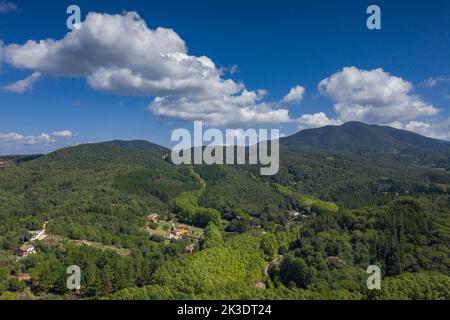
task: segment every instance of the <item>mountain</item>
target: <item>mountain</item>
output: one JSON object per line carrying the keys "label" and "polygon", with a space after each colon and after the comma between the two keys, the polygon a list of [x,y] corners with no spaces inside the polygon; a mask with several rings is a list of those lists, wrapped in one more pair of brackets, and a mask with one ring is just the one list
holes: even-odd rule
{"label": "mountain", "polygon": [[124,141],[112,141],[110,142],[83,144],[57,150],[42,157],[30,162],[30,165],[47,166],[69,170],[82,169],[104,169],[111,166],[120,165],[142,165],[148,167],[159,167],[169,165],[162,159],[167,152],[167,149],[152,143],[143,141],[132,141],[128,142]]}
{"label": "mountain", "polygon": [[[342,126],[316,129],[303,132],[282,140],[279,173],[273,176],[261,176],[257,165],[174,165],[167,158],[168,149],[146,141],[113,141],[69,147],[14,165],[8,157],[8,164],[0,168],[0,298],[23,291],[37,299],[50,297],[95,299],[107,297],[130,299],[249,299],[321,299],[325,298],[354,299],[374,298],[367,295],[365,272],[367,265],[376,261],[386,273],[383,284],[396,290],[410,290],[412,294],[397,296],[417,299],[417,288],[426,287],[425,297],[435,290],[435,296],[447,299],[450,286],[448,254],[449,240],[450,167],[404,160],[418,158],[417,154],[431,154],[445,160],[449,150],[439,141],[390,128],[351,123]],[[16,261],[15,250],[31,239],[30,231],[41,229],[45,222],[47,238],[36,245],[37,255]],[[84,266],[89,274],[76,296],[66,289],[66,267],[73,264]],[[173,224],[188,233],[188,237],[166,241],[167,232]],[[16,269],[31,275],[30,281],[18,281]],[[148,222],[149,213],[159,213],[158,222]],[[262,279],[267,286],[264,291],[255,287]],[[194,252],[186,253],[188,244],[194,245]]]}
{"label": "mountain", "polygon": [[329,152],[350,152],[354,153],[377,152],[388,152],[392,153],[405,152],[450,152],[450,146],[449,142],[425,137],[415,133],[386,126],[371,125],[358,122],[348,122],[339,126],[329,126],[313,129],[307,129],[299,132],[291,136],[281,139],[281,145],[287,149],[308,150],[313,150]]}

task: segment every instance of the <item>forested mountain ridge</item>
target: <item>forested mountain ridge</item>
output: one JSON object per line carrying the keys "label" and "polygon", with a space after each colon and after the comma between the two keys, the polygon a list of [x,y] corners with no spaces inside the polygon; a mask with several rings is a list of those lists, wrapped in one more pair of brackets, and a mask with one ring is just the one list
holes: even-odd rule
{"label": "forested mountain ridge", "polygon": [[154,151],[159,152],[157,151],[166,152],[170,150],[164,147],[144,140],[134,140],[130,141],[118,140],[111,140],[113,141],[108,141],[101,143],[108,145],[116,147],[124,148],[129,149],[134,149],[146,151]]}
{"label": "forested mountain ridge", "polygon": [[337,126],[330,125],[315,129],[306,129],[287,137],[281,138],[281,145],[287,148],[298,149],[309,149],[325,151],[349,151],[353,152],[376,151],[408,150],[425,151],[450,152],[450,143],[446,141],[430,138],[405,130],[398,129],[387,126],[371,125],[360,122],[353,121]]}
{"label": "forested mountain ridge", "polygon": [[[294,141],[281,140],[280,171],[273,177],[261,177],[257,166],[217,165],[174,166],[166,156],[170,150],[145,141],[114,141],[66,148],[0,169],[0,298],[37,298],[204,299],[228,298],[243,299],[382,299],[387,298],[450,299],[449,261],[450,227],[450,179],[447,150],[444,142],[380,127],[351,123],[331,130],[343,130],[325,148],[293,148]],[[386,291],[370,292],[365,288],[365,269],[371,263],[382,267]],[[40,229],[47,220],[47,239],[32,241],[38,252],[20,260],[14,258],[15,249],[30,241],[30,231]],[[66,266],[77,263],[84,272],[81,291],[75,294],[65,287]],[[370,130],[375,148],[368,152],[361,151],[367,141],[358,130]],[[328,136],[329,127],[311,130],[308,135]],[[169,236],[174,225],[183,235]],[[149,220],[150,213],[158,213],[157,221]],[[350,147],[342,147],[345,140]],[[427,152],[433,157],[424,157]]]}

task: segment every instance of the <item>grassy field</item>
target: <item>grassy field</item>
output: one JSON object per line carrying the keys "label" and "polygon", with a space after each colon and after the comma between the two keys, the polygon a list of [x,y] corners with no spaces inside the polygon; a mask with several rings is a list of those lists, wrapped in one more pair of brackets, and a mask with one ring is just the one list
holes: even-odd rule
{"label": "grassy field", "polygon": [[57,235],[47,235],[43,242],[49,245],[60,245],[64,243],[64,241],[65,241],[81,246],[81,245],[85,245],[93,247],[102,250],[110,250],[114,251],[120,255],[123,256],[127,256],[131,254],[131,250],[125,248],[121,248],[111,245],[106,245],[101,243],[85,240],[81,240],[65,239],[64,237]]}

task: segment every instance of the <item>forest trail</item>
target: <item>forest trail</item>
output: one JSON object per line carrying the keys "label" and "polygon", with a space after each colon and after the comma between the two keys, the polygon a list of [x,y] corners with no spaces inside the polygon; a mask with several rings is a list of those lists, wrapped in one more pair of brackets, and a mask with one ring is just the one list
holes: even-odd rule
{"label": "forest trail", "polygon": [[280,261],[280,260],[284,257],[280,255],[280,256],[268,263],[265,269],[264,270],[264,274],[267,276],[269,276],[269,273],[268,272],[271,267],[276,263]]}

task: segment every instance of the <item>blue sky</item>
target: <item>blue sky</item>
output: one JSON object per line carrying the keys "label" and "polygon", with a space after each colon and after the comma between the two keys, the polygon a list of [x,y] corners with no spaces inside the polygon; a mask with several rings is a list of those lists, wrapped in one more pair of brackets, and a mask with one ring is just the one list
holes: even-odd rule
{"label": "blue sky", "polygon": [[[288,135],[302,129],[354,120],[394,126],[437,138],[450,139],[450,3],[446,1],[252,1],[50,1],[0,0],[0,39],[3,43],[0,50],[0,154],[47,152],[66,145],[115,139],[144,139],[170,147],[170,132],[176,128],[192,128],[192,120],[203,120],[207,125],[220,128],[279,128],[282,133]],[[66,26],[66,8],[71,4],[77,4],[81,9],[84,32],[74,35],[72,43],[60,41],[70,32]],[[366,9],[371,3],[381,7],[381,30],[369,30],[366,26]],[[129,30],[144,22],[147,29],[134,33]],[[44,44],[23,45],[30,40],[47,40]],[[291,88],[296,88],[289,97],[285,98]],[[136,11],[139,16],[127,14]]]}

